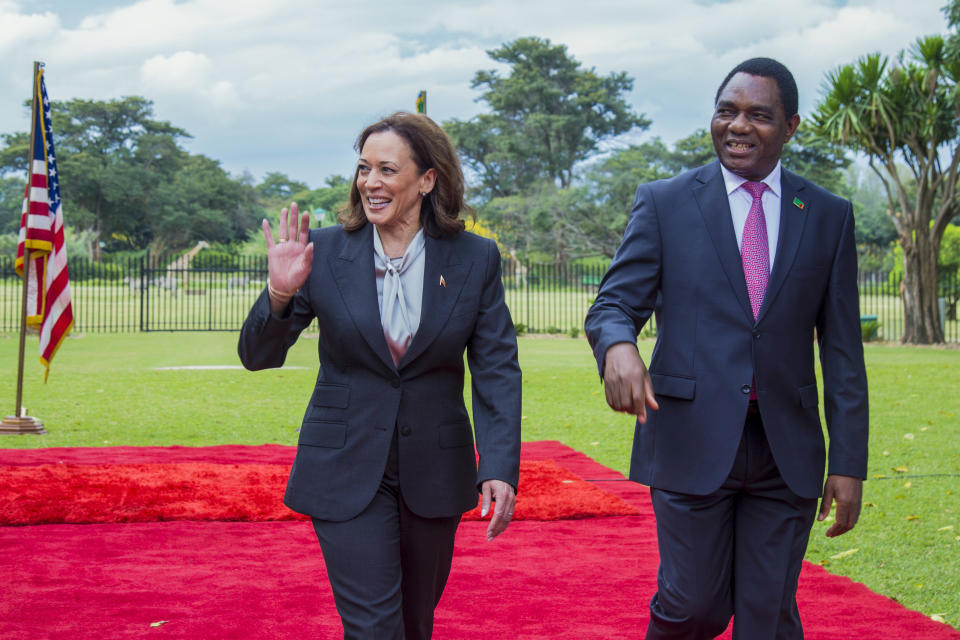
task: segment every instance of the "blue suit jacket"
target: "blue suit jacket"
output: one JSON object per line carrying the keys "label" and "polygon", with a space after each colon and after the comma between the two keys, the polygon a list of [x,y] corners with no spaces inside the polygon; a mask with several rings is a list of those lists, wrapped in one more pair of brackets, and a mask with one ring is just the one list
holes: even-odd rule
{"label": "blue suit jacket", "polygon": [[860,332],[854,221],[850,203],[787,171],[782,172],[781,222],[775,260],[758,319],[754,321],[720,165],[716,162],[667,180],[641,185],[621,244],[605,277],[584,325],[602,374],[608,347],[620,342],[633,342],[651,313],[656,312],[658,335],[649,369],[660,409],[648,412],[647,422],[636,426],[630,479],[658,488],[696,495],[708,494],[720,487],[733,465],[748,406],[751,379],[755,377],[759,407],[772,453],[789,488],[800,497],[814,498],[822,492],[825,456],[814,364],[814,329],[819,343],[826,419],[830,440],[829,473],[866,477],[868,418],[867,385]]}
{"label": "blue suit jacket", "polygon": [[[310,231],[315,253],[311,274],[282,319],[271,315],[266,291],[257,300],[241,330],[238,352],[245,367],[252,370],[282,366],[288,349],[315,317],[319,325],[318,352],[321,366],[301,427],[297,452],[283,501],[293,510],[326,520],[340,521],[355,517],[370,503],[381,481],[395,430],[397,434],[401,491],[410,509],[426,518],[458,515],[476,506],[478,484],[488,479],[500,479],[517,486],[520,448],[521,375],[512,320],[504,303],[499,253],[494,242],[463,231],[443,238],[426,237],[424,285],[420,328],[398,367],[394,365],[384,337],[377,300],[371,224],[357,231],[348,233],[339,226]],[[472,378],[473,415],[479,463],[478,472],[473,435],[463,398],[465,348]]]}

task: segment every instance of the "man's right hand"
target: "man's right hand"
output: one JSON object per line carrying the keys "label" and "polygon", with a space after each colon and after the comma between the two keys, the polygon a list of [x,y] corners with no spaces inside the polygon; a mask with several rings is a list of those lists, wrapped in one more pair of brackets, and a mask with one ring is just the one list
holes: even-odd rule
{"label": "man's right hand", "polygon": [[646,420],[646,409],[659,410],[658,404],[655,398],[652,382],[647,369],[641,358],[635,345],[625,342],[612,345],[605,354],[604,379],[606,399],[609,406],[614,410],[636,415],[639,422],[643,424]]}

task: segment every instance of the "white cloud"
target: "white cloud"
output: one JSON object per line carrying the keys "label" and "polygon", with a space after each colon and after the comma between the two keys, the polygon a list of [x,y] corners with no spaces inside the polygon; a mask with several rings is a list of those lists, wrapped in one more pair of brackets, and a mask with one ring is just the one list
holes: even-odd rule
{"label": "white cloud", "polygon": [[427,89],[430,114],[439,120],[471,117],[485,108],[469,85],[476,70],[498,67],[485,52],[520,36],[534,35],[567,45],[571,55],[602,74],[625,71],[636,80],[630,103],[655,121],[649,133],[671,142],[706,124],[715,87],[730,67],[749,56],[772,55],[793,69],[801,91],[801,109],[813,109],[824,73],[869,51],[897,52],[922,34],[945,30],[940,0],[854,0],[841,7],[827,0],[798,3],[793,0],[741,0],[713,3],[690,0],[552,0],[424,1],[373,5],[342,0],[113,0],[100,0],[97,10],[81,18],[74,3],[68,9],[36,10],[29,3],[0,0],[0,95],[14,97],[0,102],[0,133],[25,129],[22,101],[30,96],[29,68],[33,58],[47,61],[47,84],[53,99],[108,99],[136,93],[154,101],[156,117],[187,129],[194,137],[188,148],[218,159],[231,171],[251,170],[257,177],[276,169],[316,186],[330,173],[348,173],[354,160],[353,139],[366,122],[399,108],[412,108],[418,90]]}
{"label": "white cloud", "polygon": [[140,72],[141,78],[146,88],[163,91],[178,90],[192,90],[198,88],[209,80],[212,65],[209,58],[203,54],[198,54],[191,51],[181,51],[169,56],[157,55],[145,60],[141,66]]}
{"label": "white cloud", "polygon": [[154,97],[158,103],[167,105],[186,115],[190,113],[205,113],[212,119],[225,122],[224,116],[239,106],[238,96],[231,82],[217,78],[214,66],[208,56],[188,51],[181,51],[169,56],[154,56],[145,60],[140,69],[142,94]]}
{"label": "white cloud", "polygon": [[52,32],[56,32],[59,28],[59,19],[55,14],[48,12],[40,14],[23,14],[18,4],[14,2],[0,1],[0,55],[5,58],[17,49],[28,43],[40,41]]}

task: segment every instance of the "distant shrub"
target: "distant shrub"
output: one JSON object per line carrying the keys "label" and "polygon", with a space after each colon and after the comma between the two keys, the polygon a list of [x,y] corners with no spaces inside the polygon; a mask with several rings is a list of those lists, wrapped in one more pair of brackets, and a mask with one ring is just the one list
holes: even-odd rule
{"label": "distant shrub", "polygon": [[874,320],[861,323],[862,335],[862,340],[865,342],[869,342],[878,339],[878,335],[881,324],[879,321]]}
{"label": "distant shrub", "polygon": [[221,249],[215,248],[211,248],[197,254],[194,258],[190,265],[192,269],[234,269],[238,267],[239,257],[237,254]]}

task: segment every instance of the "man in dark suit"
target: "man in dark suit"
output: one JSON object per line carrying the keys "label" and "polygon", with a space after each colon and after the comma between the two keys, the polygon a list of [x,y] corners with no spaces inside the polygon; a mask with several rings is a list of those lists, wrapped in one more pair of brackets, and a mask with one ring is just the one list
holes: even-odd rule
{"label": "man in dark suit", "polygon": [[[630,479],[651,486],[661,560],[646,638],[709,639],[723,632],[733,615],[735,639],[798,639],[803,637],[795,596],[799,572],[820,494],[819,520],[825,520],[836,501],[836,520],[826,533],[834,537],[851,529],[858,518],[867,459],[867,386],[860,331],[853,215],[850,203],[780,167],[781,150],[799,126],[797,88],[790,71],[774,60],[759,57],[736,66],[717,91],[711,130],[718,161],[670,179],[639,186],[626,232],[585,322],[611,408],[637,415]],[[828,475],[824,484],[825,450],[819,415],[813,344],[816,337],[822,368],[824,405],[830,441]],[[658,333],[649,371],[638,354],[635,338],[652,312],[656,314]]]}

